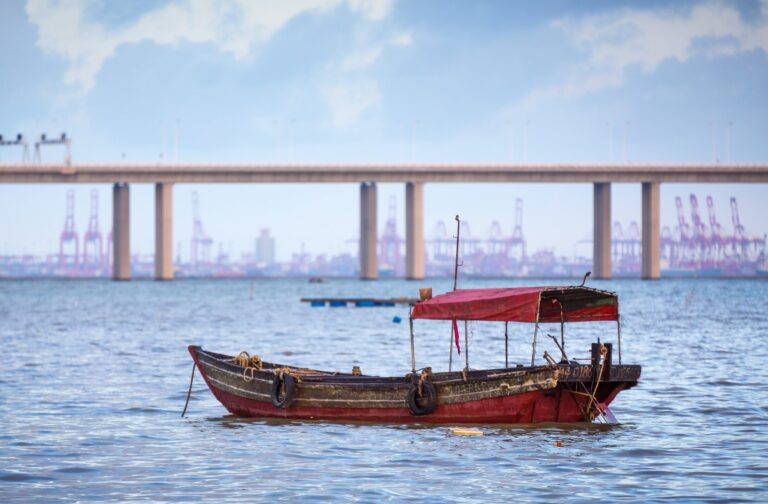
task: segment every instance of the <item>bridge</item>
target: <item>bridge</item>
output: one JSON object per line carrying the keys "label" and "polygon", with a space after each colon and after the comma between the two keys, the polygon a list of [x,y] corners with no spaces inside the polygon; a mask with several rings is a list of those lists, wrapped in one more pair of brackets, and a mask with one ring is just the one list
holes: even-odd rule
{"label": "bridge", "polygon": [[130,280],[129,205],[129,183],[155,183],[155,277],[160,280],[172,280],[172,187],[177,183],[360,183],[360,278],[372,280],[378,278],[376,237],[377,223],[377,183],[404,183],[406,200],[406,276],[411,279],[424,278],[423,188],[425,183],[592,183],[594,187],[594,229],[593,272],[596,278],[606,279],[611,277],[611,183],[638,183],[642,185],[642,278],[657,280],[660,276],[660,183],[768,183],[768,164],[451,164],[433,163],[409,164],[222,164],[32,164],[0,164],[0,183],[113,183],[113,279]]}

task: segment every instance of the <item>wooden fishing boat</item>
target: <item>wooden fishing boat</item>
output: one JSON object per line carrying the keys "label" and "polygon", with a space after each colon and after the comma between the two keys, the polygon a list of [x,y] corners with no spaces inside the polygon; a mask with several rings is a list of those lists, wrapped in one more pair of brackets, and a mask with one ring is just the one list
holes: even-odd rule
{"label": "wooden fishing boat", "polygon": [[[622,365],[618,299],[615,293],[582,286],[479,289],[459,289],[418,302],[412,307],[410,315],[411,370],[402,377],[381,377],[314,370],[267,362],[244,353],[236,356],[213,353],[196,346],[188,347],[194,362],[216,398],[233,414],[246,417],[274,417],[294,419],[339,420],[410,423],[502,423],[583,422],[599,418],[612,419],[609,406],[619,392],[637,385],[641,370],[640,365]],[[417,369],[414,351],[414,323],[418,320],[449,320],[451,327],[449,371],[436,373],[429,367]],[[467,324],[471,321],[504,321],[505,368],[474,370],[469,367]],[[613,355],[613,343],[593,342],[587,359],[568,358],[565,345],[565,326],[577,322],[616,322],[617,360]],[[508,322],[531,323],[533,327],[531,364],[509,366],[508,345]],[[551,337],[560,355],[557,360],[545,350],[540,357],[543,362],[536,362],[541,324],[557,324],[561,338]],[[460,357],[459,322],[464,324],[464,369],[452,370],[454,345]]]}

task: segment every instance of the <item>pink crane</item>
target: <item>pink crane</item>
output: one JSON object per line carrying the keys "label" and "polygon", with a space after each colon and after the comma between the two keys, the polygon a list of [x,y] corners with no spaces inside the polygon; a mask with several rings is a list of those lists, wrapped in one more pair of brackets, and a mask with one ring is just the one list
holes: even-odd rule
{"label": "pink crane", "polygon": [[515,205],[514,227],[511,239],[509,241],[508,253],[510,257],[519,261],[521,265],[526,263],[527,261],[526,241],[524,237],[522,225],[523,215],[523,200],[520,198],[516,198]]}
{"label": "pink crane", "polygon": [[695,194],[690,194],[691,215],[693,227],[693,237],[697,242],[701,242],[704,238],[706,232],[706,228],[701,219],[700,215],[698,202],[697,198]]}
{"label": "pink crane", "polygon": [[390,271],[395,275],[401,274],[403,269],[403,265],[401,253],[403,239],[397,233],[397,223],[396,216],[397,212],[396,203],[396,199],[394,196],[389,199],[389,214],[385,226],[384,231],[379,241],[379,256],[383,270]]}
{"label": "pink crane", "polygon": [[501,225],[498,221],[493,221],[487,234],[486,248],[489,255],[501,255],[506,256],[507,248],[507,243],[503,236]]}
{"label": "pink crane", "polygon": [[689,239],[689,227],[685,219],[683,205],[681,198],[678,195],[675,199],[676,206],[678,219],[678,226],[677,228],[681,243],[686,243]]}
{"label": "pink crane", "polygon": [[706,199],[707,204],[710,235],[710,244],[713,261],[720,261],[722,257],[723,242],[722,231],[722,227],[717,219],[712,196],[708,195]]}
{"label": "pink crane", "polygon": [[210,264],[210,251],[213,240],[205,233],[199,212],[198,196],[197,192],[192,192],[193,218],[193,234],[191,242],[191,262],[193,266]]}
{"label": "pink crane", "polygon": [[[70,188],[67,192],[66,213],[64,228],[60,236],[59,264],[61,268],[72,272],[77,270],[79,257],[79,237],[75,228],[74,215],[74,190]],[[70,245],[74,247],[74,254],[65,254],[65,248],[69,248]]]}
{"label": "pink crane", "polygon": [[89,225],[83,239],[83,257],[82,261],[83,269],[92,274],[101,271],[103,266],[103,238],[99,228],[98,217],[98,190],[94,189],[91,192]]}

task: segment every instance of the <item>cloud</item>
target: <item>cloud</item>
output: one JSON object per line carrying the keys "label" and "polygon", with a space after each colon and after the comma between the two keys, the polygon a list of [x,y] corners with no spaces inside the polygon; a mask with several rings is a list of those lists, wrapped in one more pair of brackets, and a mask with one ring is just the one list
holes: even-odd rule
{"label": "cloud", "polygon": [[369,67],[375,64],[388,46],[397,47],[405,47],[411,45],[412,41],[412,35],[408,32],[398,32],[390,37],[386,43],[376,43],[362,50],[355,51],[350,53],[343,58],[341,65],[341,70],[348,71],[361,70]]}
{"label": "cloud", "polygon": [[369,20],[375,21],[379,21],[388,16],[394,3],[394,0],[348,0],[351,10],[359,13]]}
{"label": "cloud", "polygon": [[355,122],[360,115],[370,108],[377,106],[380,102],[381,96],[377,82],[370,78],[361,79],[359,75],[377,62],[388,47],[396,47],[400,48],[411,45],[413,36],[408,32],[398,32],[381,42],[370,44],[364,49],[351,52],[344,57],[339,65],[331,65],[330,72],[333,76],[334,84],[327,86],[323,94],[327,104],[333,116],[333,123],[336,127],[344,128]]}
{"label": "cloud", "polygon": [[401,47],[410,46],[412,42],[412,36],[410,32],[399,32],[391,37],[390,42],[393,46]]}
{"label": "cloud", "polygon": [[385,48],[381,45],[377,45],[367,49],[350,53],[346,56],[344,58],[341,64],[341,69],[347,71],[361,70],[369,67],[377,61]]}
{"label": "cloud", "polygon": [[[70,63],[64,77],[65,83],[78,87],[85,93],[94,87],[98,74],[105,61],[112,57],[120,46],[144,42],[173,46],[183,43],[212,43],[221,51],[241,60],[249,56],[253,47],[266,42],[291,20],[303,14],[328,12],[342,4],[345,0],[294,0],[290,1],[214,0],[178,0],[146,13],[135,21],[122,27],[110,28],[86,16],[86,3],[82,1],[62,0],[29,0],[26,9],[28,18],[38,31],[37,45],[44,51],[61,57]],[[346,0],[346,4],[352,12],[370,21],[379,21],[389,14],[393,2],[389,0]]]}
{"label": "cloud", "polygon": [[627,9],[619,12],[573,19],[558,20],[551,25],[566,34],[577,46],[586,52],[587,58],[577,64],[567,79],[558,84],[534,90],[518,104],[518,108],[529,109],[543,102],[558,99],[578,97],[606,89],[620,87],[624,82],[626,71],[630,68],[637,68],[646,73],[653,73],[663,62],[672,61],[684,63],[695,57],[715,58],[756,50],[768,52],[768,0],[762,0],[761,5],[761,19],[755,22],[746,22],[735,8],[717,2],[702,4],[686,10],[674,9],[648,10]]}
{"label": "cloud", "polygon": [[369,79],[358,79],[347,82],[339,82],[324,89],[324,96],[332,112],[334,126],[341,128],[347,127],[357,120],[358,116],[366,110],[379,104],[381,97],[377,81]]}

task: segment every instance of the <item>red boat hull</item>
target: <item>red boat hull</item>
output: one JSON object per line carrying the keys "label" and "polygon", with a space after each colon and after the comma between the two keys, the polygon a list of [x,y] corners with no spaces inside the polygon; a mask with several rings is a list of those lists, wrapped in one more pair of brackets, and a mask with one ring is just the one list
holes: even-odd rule
{"label": "red boat hull", "polygon": [[[398,407],[383,407],[305,406],[298,404],[283,408],[276,407],[269,401],[262,401],[226,390],[211,379],[200,361],[197,351],[198,347],[190,347],[190,353],[207,384],[215,396],[228,411],[237,416],[260,418],[278,418],[304,420],[363,421],[387,423],[482,424],[519,424],[553,422],[578,422],[591,421],[597,406],[590,407],[593,413],[588,414],[589,396],[578,383],[568,382],[558,383],[555,387],[544,390],[532,390],[511,395],[447,404],[438,404],[435,410],[426,415],[414,416],[405,404]],[[599,384],[594,395],[599,408],[604,411],[620,391],[632,385],[624,382],[605,382]]]}

